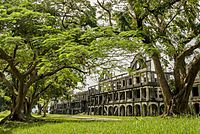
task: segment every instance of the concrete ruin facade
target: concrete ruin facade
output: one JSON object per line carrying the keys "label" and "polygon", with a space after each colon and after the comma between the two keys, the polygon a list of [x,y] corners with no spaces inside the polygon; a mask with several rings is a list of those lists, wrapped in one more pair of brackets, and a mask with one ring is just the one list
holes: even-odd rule
{"label": "concrete ruin facade", "polygon": [[[51,113],[60,113],[75,114],[84,112],[91,115],[104,115],[127,116],[152,116],[161,115],[164,110],[164,105],[162,92],[160,89],[153,63],[151,59],[147,58],[143,59],[142,57],[140,60],[140,55],[137,55],[131,63],[130,67],[133,71],[133,75],[126,74],[122,74],[117,76],[111,77],[104,76],[104,78],[100,80],[98,84],[93,86],[89,87],[87,91],[82,92],[75,95],[73,100],[54,105],[54,108],[50,108],[52,109]],[[199,106],[200,108],[200,83],[200,79],[197,78],[193,87],[193,89],[190,95],[189,105],[195,115],[200,113]],[[168,80],[172,80],[172,72],[166,72],[165,75]],[[60,105],[62,107],[57,107]]]}

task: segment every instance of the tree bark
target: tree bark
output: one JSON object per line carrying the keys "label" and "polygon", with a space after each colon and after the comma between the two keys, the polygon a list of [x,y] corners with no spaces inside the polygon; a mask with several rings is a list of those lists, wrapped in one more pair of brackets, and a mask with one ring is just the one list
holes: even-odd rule
{"label": "tree bark", "polygon": [[11,113],[11,117],[8,119],[14,121],[16,120],[17,121],[25,121],[25,115],[23,113],[24,98],[25,98],[23,94],[23,92],[19,92],[19,93],[16,99],[16,103],[15,107],[14,107],[12,112]]}
{"label": "tree bark", "polygon": [[32,113],[33,104],[32,101],[30,101],[26,99],[24,107],[25,111],[24,109],[24,114],[28,117],[32,117],[31,113]]}
{"label": "tree bark", "polygon": [[42,108],[41,104],[38,104],[38,110],[37,114],[40,115],[42,114]]}
{"label": "tree bark", "polygon": [[[155,65],[155,69],[158,76],[160,86],[163,93],[164,99],[165,109],[163,114],[166,115],[181,114],[185,114],[190,113],[189,106],[188,107],[189,96],[192,89],[192,86],[194,81],[190,83],[184,82],[186,83],[180,83],[175,81],[175,86],[179,88],[178,88],[176,93],[172,93],[167,81],[165,77],[165,75],[161,65],[160,59],[158,54],[156,53],[154,53],[152,57]],[[194,76],[196,76],[195,73]],[[182,89],[179,89],[180,87]]]}
{"label": "tree bark", "polygon": [[2,120],[1,123],[3,123],[8,120],[11,121],[27,121],[27,117],[24,113],[25,110],[26,112],[26,109],[24,109],[25,103],[24,105],[25,99],[25,95],[23,91],[24,91],[24,83],[22,82],[20,82],[19,86],[18,95],[12,99],[13,103],[11,110],[11,111],[10,115],[9,115]]}
{"label": "tree bark", "polygon": [[166,79],[164,71],[162,68],[162,67],[159,56],[157,53],[154,53],[152,56],[153,61],[155,66],[155,70],[158,77],[159,83],[164,96],[164,103],[168,105],[170,104],[173,96],[172,95],[172,91],[171,93],[170,88]]}
{"label": "tree bark", "polygon": [[48,108],[49,99],[48,99],[44,101],[43,110],[43,114],[44,112],[43,117],[45,117],[47,116],[47,112]]}
{"label": "tree bark", "polygon": [[188,90],[190,89],[185,89],[183,93],[182,91],[182,95],[177,97],[178,96],[173,96],[173,97],[169,106],[167,106],[171,108],[169,109],[168,110],[166,114],[169,115],[174,115],[172,114],[180,115],[187,114],[191,114],[191,111],[188,104],[189,100],[189,97],[190,93],[188,93]]}

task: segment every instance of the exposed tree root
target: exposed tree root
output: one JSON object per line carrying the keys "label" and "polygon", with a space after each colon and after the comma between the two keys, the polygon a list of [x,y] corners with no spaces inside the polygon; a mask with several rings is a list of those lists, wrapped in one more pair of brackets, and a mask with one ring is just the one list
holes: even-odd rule
{"label": "exposed tree root", "polygon": [[5,122],[8,121],[11,116],[10,114],[4,118],[0,121],[0,125],[7,123]]}
{"label": "exposed tree root", "polygon": [[3,124],[4,124],[8,121],[13,121],[28,122],[32,122],[45,121],[42,119],[34,117],[31,115],[27,116],[23,115],[16,115],[18,116],[10,114],[9,115],[5,117],[5,118],[0,121],[0,125]]}

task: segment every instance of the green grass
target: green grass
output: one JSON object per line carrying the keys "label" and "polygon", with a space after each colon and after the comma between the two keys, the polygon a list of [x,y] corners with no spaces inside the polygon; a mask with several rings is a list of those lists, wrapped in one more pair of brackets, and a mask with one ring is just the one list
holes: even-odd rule
{"label": "green grass", "polygon": [[[4,118],[6,116],[10,114],[10,111],[2,111],[4,112],[0,112],[0,120]],[[1,133],[0,132],[0,134],[1,134]]]}
{"label": "green grass", "polygon": [[10,122],[0,127],[0,134],[57,134],[200,134],[200,121],[199,117],[169,117],[165,118],[157,117],[126,117],[104,116],[95,116],[79,115],[75,116],[65,115],[49,115],[44,121],[33,123]]}

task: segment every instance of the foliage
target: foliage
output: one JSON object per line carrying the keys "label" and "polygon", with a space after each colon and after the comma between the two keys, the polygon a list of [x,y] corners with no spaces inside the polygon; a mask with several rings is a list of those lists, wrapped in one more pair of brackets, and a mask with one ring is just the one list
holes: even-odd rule
{"label": "foliage", "polygon": [[[52,98],[60,96],[66,90],[70,90],[76,86],[78,82],[83,82],[84,74],[94,72],[99,73],[104,72],[107,68],[112,69],[117,66],[122,68],[123,64],[118,64],[120,59],[124,59],[130,53],[134,53],[138,52],[147,54],[153,59],[161,88],[163,92],[165,103],[171,105],[172,100],[178,105],[179,113],[185,109],[184,99],[188,99],[195,78],[200,68],[200,55],[199,50],[200,46],[199,39],[199,9],[199,1],[193,0],[188,1],[184,0],[170,0],[162,1],[154,0],[150,1],[144,0],[111,0],[97,1],[96,7],[90,5],[90,2],[86,0],[70,0],[66,1],[58,0],[53,1],[43,0],[5,0],[0,2],[0,81],[4,83],[9,91],[9,95],[13,97],[14,108],[18,114],[22,111],[22,107],[26,97],[30,98],[35,94],[42,92],[47,87],[49,88],[41,95],[45,98]],[[169,67],[172,63],[175,81],[172,87],[166,79],[164,72],[165,67]],[[97,21],[102,21],[106,23],[98,26]],[[96,10],[100,16],[96,18]],[[177,99],[176,101],[171,99]]]}
{"label": "foliage", "polygon": [[11,98],[9,97],[9,93],[6,88],[6,87],[1,84],[0,89],[0,112],[3,111],[8,110],[10,107],[11,102]]}
{"label": "foliage", "polygon": [[[1,28],[0,37],[0,79],[7,87],[14,98],[12,103],[15,110],[12,114],[21,114],[24,101],[29,101],[32,96],[35,92],[34,85],[37,81],[40,85],[39,93],[42,88],[49,84],[51,85],[50,91],[45,95],[58,95],[57,91],[61,91],[61,89],[71,90],[71,87],[76,86],[77,82],[83,82],[83,74],[85,74],[89,65],[86,66],[87,59],[91,59],[91,51],[90,42],[85,41],[83,44],[84,36],[82,39],[81,37],[87,29],[96,25],[94,16],[89,14],[95,12],[92,6],[86,1],[80,0],[63,2],[61,1],[37,1],[27,0],[9,1],[5,1],[1,1],[0,12],[1,12],[0,17]],[[23,116],[16,115],[16,118]],[[62,71],[62,74],[57,72]],[[56,74],[56,77],[52,76]]]}
{"label": "foliage", "polygon": [[[199,1],[173,0],[167,0],[163,1],[153,0],[149,1],[145,0],[127,0],[125,1],[119,0],[119,3],[110,0],[106,1],[103,0],[103,2],[97,4],[103,9],[101,10],[107,11],[107,14],[112,16],[107,18],[112,20],[117,25],[113,25],[113,29],[119,31],[118,38],[121,35],[126,36],[119,39],[123,40],[126,39],[126,41],[122,43],[121,48],[140,53],[146,53],[154,62],[155,66],[155,70],[158,76],[159,81],[164,97],[165,105],[171,106],[169,105],[174,105],[174,111],[172,112],[179,114],[188,112],[186,103],[188,102],[190,92],[191,92],[194,81],[200,69],[200,55],[199,50],[200,46],[199,33],[200,33],[199,29],[200,25],[199,16],[199,9],[200,11]],[[168,82],[165,76],[165,69],[170,67],[173,72],[174,84],[175,88]],[[128,42],[136,42],[133,37],[140,37],[142,43],[137,45],[133,44],[130,44],[130,47],[122,47],[127,46]],[[122,6],[121,10],[114,10],[116,6]],[[111,5],[110,6],[108,11],[107,4]],[[112,40],[120,40],[115,38]],[[174,104],[170,103],[173,102]]]}

